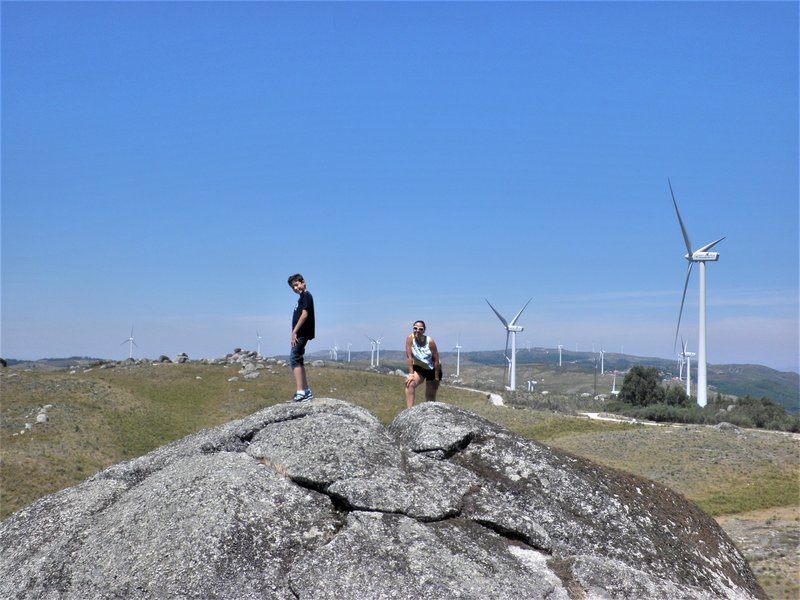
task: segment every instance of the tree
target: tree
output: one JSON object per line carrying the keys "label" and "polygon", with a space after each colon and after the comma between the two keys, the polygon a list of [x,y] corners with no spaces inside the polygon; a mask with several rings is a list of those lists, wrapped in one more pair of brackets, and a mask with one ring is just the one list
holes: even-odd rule
{"label": "tree", "polygon": [[683,386],[671,385],[667,387],[665,395],[665,400],[668,405],[677,406],[688,406],[689,402],[689,399]]}
{"label": "tree", "polygon": [[653,404],[661,403],[665,401],[665,392],[661,384],[658,370],[654,367],[648,367],[637,365],[629,370],[624,379],[619,395],[619,400],[626,403],[636,406],[647,406]]}

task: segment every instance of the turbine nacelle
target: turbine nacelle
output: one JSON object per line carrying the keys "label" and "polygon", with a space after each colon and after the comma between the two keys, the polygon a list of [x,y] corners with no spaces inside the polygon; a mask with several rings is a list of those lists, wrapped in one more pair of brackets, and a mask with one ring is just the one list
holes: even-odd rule
{"label": "turbine nacelle", "polygon": [[690,255],[685,255],[685,257],[688,261],[695,262],[700,262],[717,261],[720,256],[718,252],[702,252],[698,251]]}

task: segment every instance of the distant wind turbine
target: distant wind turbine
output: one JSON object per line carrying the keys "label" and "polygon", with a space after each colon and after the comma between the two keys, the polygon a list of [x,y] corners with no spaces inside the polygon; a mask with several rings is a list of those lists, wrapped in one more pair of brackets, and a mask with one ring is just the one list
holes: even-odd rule
{"label": "distant wind turbine", "polygon": [[122,342],[121,345],[123,345],[127,343],[130,347],[129,354],[129,358],[132,358],[133,352],[133,346],[139,346],[135,343],[134,339],[133,330],[133,326],[131,329],[130,337]]}
{"label": "distant wind turbine", "polygon": [[380,345],[383,339],[383,336],[377,339],[367,336],[371,342],[375,356],[375,360],[373,365],[371,356],[371,366],[376,366],[377,368],[380,364]]}
{"label": "distant wind turbine", "polygon": [[680,355],[686,364],[686,390],[687,398],[691,398],[691,376],[690,371],[691,357],[696,355],[694,352],[687,352],[687,344],[683,343],[682,339],[682,351]]}
{"label": "distant wind turbine", "polygon": [[257,331],[257,356],[261,356],[261,344],[262,336],[260,336],[260,334],[258,330]]}
{"label": "distant wind turbine", "polygon": [[351,361],[351,343],[348,343],[347,346],[347,362],[350,363]]}
{"label": "distant wind turbine", "polygon": [[620,393],[619,392],[616,388],[616,371],[615,369],[613,376],[612,388],[611,392],[612,396],[616,396]]}
{"label": "distant wind turbine", "polygon": [[460,373],[460,350],[462,347],[460,344],[460,335],[457,339],[457,343],[454,348],[457,352],[457,362],[456,377],[459,377]]}
{"label": "distant wind turbine", "polygon": [[674,193],[670,181],[668,180],[673,202],[687,251],[685,258],[689,263],[682,297],[674,345],[677,346],[677,340],[679,332],[681,317],[692,268],[695,263],[699,263],[699,330],[697,378],[697,404],[703,408],[707,403],[707,367],[706,344],[706,282],[705,263],[719,260],[719,253],[708,251],[726,237],[721,238],[702,247],[695,251],[692,250],[691,243],[687,232],[680,215]]}
{"label": "distant wind turbine", "polygon": [[562,351],[563,345],[558,344],[559,358],[559,367],[563,366],[562,365]]}
{"label": "distant wind turbine", "polygon": [[602,345],[600,350],[601,366],[601,376],[604,375],[604,358],[605,350],[604,352]]}
{"label": "distant wind turbine", "polygon": [[[489,303],[488,299],[484,299],[502,323],[507,332],[506,341],[505,356],[510,362],[509,373],[510,371],[509,388],[512,392],[516,390],[516,334],[522,332],[524,328],[515,324],[526,307],[533,300],[530,298],[518,313],[514,317],[510,322],[507,322],[493,306]],[[508,356],[508,349],[509,335],[511,339],[512,350],[510,360]]]}

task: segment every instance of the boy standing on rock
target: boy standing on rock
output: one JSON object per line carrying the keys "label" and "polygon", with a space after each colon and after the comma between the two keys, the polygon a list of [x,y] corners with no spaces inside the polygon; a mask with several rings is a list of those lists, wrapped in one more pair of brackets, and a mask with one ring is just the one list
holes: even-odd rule
{"label": "boy standing on rock", "polygon": [[315,337],[315,322],[313,296],[307,290],[302,274],[297,273],[288,277],[288,283],[292,290],[299,295],[298,303],[293,311],[291,341],[290,363],[296,384],[296,392],[291,401],[296,402],[313,399],[313,393],[308,385],[304,364],[304,356],[306,344]]}

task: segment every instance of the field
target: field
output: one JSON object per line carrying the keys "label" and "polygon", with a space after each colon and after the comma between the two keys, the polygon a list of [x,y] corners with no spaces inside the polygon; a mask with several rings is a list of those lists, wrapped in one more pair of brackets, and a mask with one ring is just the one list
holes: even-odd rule
{"label": "field", "polygon": [[[0,371],[2,399],[0,431],[0,519],[45,494],[76,484],[102,468],[137,456],[196,431],[251,414],[262,407],[286,401],[294,390],[288,367],[276,364],[260,371],[260,377],[247,381],[238,374],[238,366],[187,364],[150,364],[66,370],[26,370],[21,366]],[[440,390],[439,400],[466,408],[530,438],[604,464],[664,483],[698,504],[719,521],[747,557],[763,586],[774,599],[795,598],[800,594],[798,544],[800,540],[800,488],[798,481],[800,442],[796,436],[752,430],[725,431],[703,426],[657,426],[600,421],[531,407],[547,405],[546,395],[521,393],[500,407],[487,403],[487,394],[447,385]],[[325,367],[309,367],[309,377],[316,395],[345,399],[369,409],[386,425],[404,408],[401,377],[328,363]],[[597,411],[603,404],[581,399],[581,394],[594,392],[595,378],[584,373],[558,373],[549,367],[518,371],[518,380],[536,379],[539,392],[546,390],[574,408]],[[502,368],[468,366],[462,362],[462,386],[501,389]],[[47,405],[48,422],[36,423],[37,414]],[[597,388],[611,386],[611,375],[598,378]],[[383,365],[395,366],[389,356]]]}

